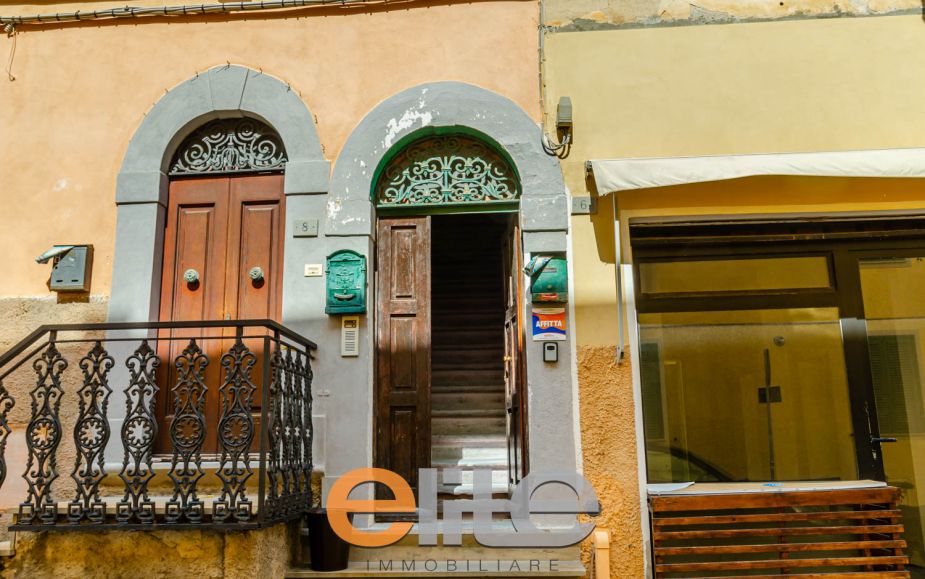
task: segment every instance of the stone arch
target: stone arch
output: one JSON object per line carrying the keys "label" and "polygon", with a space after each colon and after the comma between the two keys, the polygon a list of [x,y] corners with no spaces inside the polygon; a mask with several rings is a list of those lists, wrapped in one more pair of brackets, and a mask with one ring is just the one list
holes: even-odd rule
{"label": "stone arch", "polygon": [[427,129],[471,130],[485,135],[500,146],[514,164],[521,179],[521,221],[524,232],[566,231],[568,227],[568,196],[557,158],[546,154],[542,147],[540,126],[511,100],[496,93],[461,82],[436,82],[420,85],[404,91],[384,101],[367,114],[348,139],[336,163],[331,181],[326,228],[326,235],[372,235],[374,210],[370,195],[377,169],[386,155],[408,137]]}
{"label": "stone arch", "polygon": [[284,190],[287,196],[325,193],[328,188],[330,164],[325,160],[312,113],[294,90],[283,81],[261,72],[235,65],[214,67],[182,83],[166,93],[147,114],[129,142],[116,182],[117,229],[109,312],[109,321],[142,321],[150,319],[155,313],[159,297],[157,290],[160,275],[164,217],[168,188],[167,167],[176,148],[194,129],[216,118],[252,117],[270,126],[279,134],[287,153]]}

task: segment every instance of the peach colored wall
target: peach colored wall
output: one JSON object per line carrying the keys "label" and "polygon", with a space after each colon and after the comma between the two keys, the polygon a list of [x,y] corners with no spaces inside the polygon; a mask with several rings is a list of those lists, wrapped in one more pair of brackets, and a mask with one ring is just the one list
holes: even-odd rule
{"label": "peach colored wall", "polygon": [[[453,80],[471,83],[509,97],[538,121],[537,35],[538,11],[536,2],[511,0],[470,3],[421,2],[402,8],[361,11],[330,8],[224,17],[145,20],[20,29],[13,39],[0,36],[0,60],[6,65],[15,46],[11,70],[15,80],[0,77],[0,242],[4,255],[4,275],[0,276],[0,296],[48,295],[45,285],[51,267],[34,264],[34,257],[55,243],[94,243],[96,250],[92,294],[109,294],[115,227],[114,182],[128,142],[146,112],[166,91],[203,70],[228,62],[259,69],[290,83],[317,117],[318,131],[327,158],[334,161],[352,129],[379,102],[408,87],[427,82]],[[104,8],[110,4],[31,4],[0,7],[2,14]]]}
{"label": "peach colored wall", "polygon": [[[616,365],[613,347],[578,346],[578,369],[584,474],[593,486],[601,502],[601,514],[595,521],[598,528],[610,531],[611,537],[610,548],[611,578],[643,577],[645,552],[642,546],[640,501],[638,475],[639,462],[635,446],[636,436],[631,373],[629,361]],[[582,545],[583,563],[589,568],[592,542],[589,538]]]}

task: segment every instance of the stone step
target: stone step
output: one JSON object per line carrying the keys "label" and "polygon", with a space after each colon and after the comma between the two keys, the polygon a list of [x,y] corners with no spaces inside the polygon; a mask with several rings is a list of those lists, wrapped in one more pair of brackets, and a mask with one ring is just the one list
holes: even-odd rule
{"label": "stone step", "polygon": [[561,578],[584,577],[586,572],[579,560],[543,560],[522,558],[528,554],[521,552],[518,559],[507,560],[493,559],[472,559],[470,555],[463,559],[433,558],[403,560],[389,557],[381,552],[367,561],[352,561],[347,569],[340,571],[322,572],[299,568],[290,568],[284,576],[288,579],[318,579],[326,577],[355,578],[382,577],[440,577],[495,578],[542,577]]}
{"label": "stone step", "polygon": [[451,388],[439,389],[432,388],[431,393],[431,397],[432,405],[439,403],[450,405],[463,404],[471,404],[475,407],[479,407],[483,404],[497,402],[498,406],[503,408],[505,400],[505,393],[503,385],[491,385],[484,388],[477,388],[479,387],[458,389]]}
{"label": "stone step", "polygon": [[482,434],[503,434],[506,430],[506,417],[487,416],[467,417],[463,418],[457,417],[445,417],[433,416],[431,420],[432,435],[453,435]]}
{"label": "stone step", "polygon": [[489,468],[493,470],[506,471],[508,467],[507,460],[507,448],[502,449],[491,449],[493,453],[484,457],[474,457],[450,458],[444,457],[438,458],[432,457],[431,462],[431,466],[438,469],[447,468],[473,469],[476,468]]}
{"label": "stone step", "polygon": [[441,369],[437,368],[432,370],[432,384],[435,386],[457,386],[469,384],[480,384],[503,383],[504,378],[503,371],[503,367],[496,369]]}
{"label": "stone step", "polygon": [[494,434],[452,435],[441,435],[433,434],[431,442],[432,448],[490,448],[507,447],[507,438],[505,433],[496,433]]}
{"label": "stone step", "polygon": [[[445,484],[441,482],[438,486],[438,492],[443,493],[451,494],[455,496],[468,495],[472,495],[474,491],[474,469],[470,469],[461,471],[460,485],[455,485]],[[499,469],[491,468],[492,482],[492,492],[497,493],[508,492],[509,474],[507,468]]]}
{"label": "stone step", "polygon": [[474,395],[452,396],[431,396],[430,403],[431,415],[438,414],[444,416],[452,413],[457,416],[469,413],[499,413],[503,415],[507,413],[504,401],[504,394],[486,393],[479,393]]}
{"label": "stone step", "polygon": [[485,393],[495,393],[499,392],[504,393],[505,389],[503,381],[495,381],[497,382],[482,383],[472,382],[455,385],[440,385],[432,384],[431,393],[450,394]]}
{"label": "stone step", "polygon": [[483,461],[488,465],[493,464],[503,464],[505,469],[507,464],[508,450],[506,444],[498,446],[447,447],[434,447],[431,452],[432,464],[457,462],[464,461]]}
{"label": "stone step", "polygon": [[477,372],[488,371],[503,372],[504,368],[504,363],[502,357],[492,357],[477,359],[467,359],[460,357],[449,355],[444,356],[432,356],[431,367],[433,373],[458,371]]}
{"label": "stone step", "polygon": [[503,406],[477,409],[478,408],[444,409],[437,409],[432,407],[431,418],[456,418],[464,420],[469,419],[494,418],[502,418],[507,414],[506,410]]}

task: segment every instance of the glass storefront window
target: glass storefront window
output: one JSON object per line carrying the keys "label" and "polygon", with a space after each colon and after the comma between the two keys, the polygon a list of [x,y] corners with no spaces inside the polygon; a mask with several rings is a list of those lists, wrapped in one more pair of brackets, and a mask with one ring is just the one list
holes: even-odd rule
{"label": "glass storefront window", "polygon": [[881,443],[883,466],[889,484],[903,489],[902,508],[909,554],[915,566],[925,566],[925,258],[920,257],[860,259],[860,273],[864,310],[867,323],[868,347],[880,435],[896,441]]}
{"label": "glass storefront window", "polygon": [[644,421],[649,482],[819,480],[856,480],[857,471],[843,346],[837,308],[802,308],[792,309],[642,314],[639,319]]}

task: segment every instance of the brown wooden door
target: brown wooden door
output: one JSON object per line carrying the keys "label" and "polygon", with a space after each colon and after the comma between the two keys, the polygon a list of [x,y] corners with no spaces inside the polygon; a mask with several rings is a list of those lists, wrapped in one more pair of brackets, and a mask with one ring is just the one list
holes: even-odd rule
{"label": "brown wooden door", "polygon": [[418,469],[430,467],[430,459],[431,290],[430,269],[431,238],[430,217],[379,219],[377,235],[377,355],[376,466],[391,470],[404,478],[416,489]]}
{"label": "brown wooden door", "polygon": [[[264,175],[185,179],[171,182],[165,238],[160,314],[161,321],[239,320],[244,319],[279,319],[281,306],[283,219],[283,175]],[[183,337],[204,336],[217,339],[200,340],[198,344],[209,358],[205,373],[206,394],[204,412],[207,424],[203,452],[210,453],[217,450],[216,427],[220,413],[221,357],[233,342],[217,338],[234,336],[234,329],[192,330],[165,331],[161,337]],[[175,413],[173,393],[169,391],[177,384],[177,372],[174,361],[188,345],[188,340],[159,341],[159,354],[163,360],[161,389],[157,406],[162,417],[159,433],[159,449],[170,449],[169,427]],[[259,357],[252,374],[258,387],[262,370],[262,340],[247,340],[247,345]],[[252,280],[249,271],[258,266],[263,272],[263,280]],[[185,273],[190,270],[197,272],[199,281],[191,283],[186,281]],[[259,413],[259,393],[255,393],[254,410]]]}
{"label": "brown wooden door", "polygon": [[526,435],[525,423],[526,403],[523,386],[524,382],[523,352],[522,299],[520,281],[522,277],[522,257],[519,226],[512,224],[502,243],[502,251],[504,272],[505,312],[505,346],[504,369],[507,415],[509,485],[516,485],[526,473],[525,455]]}

